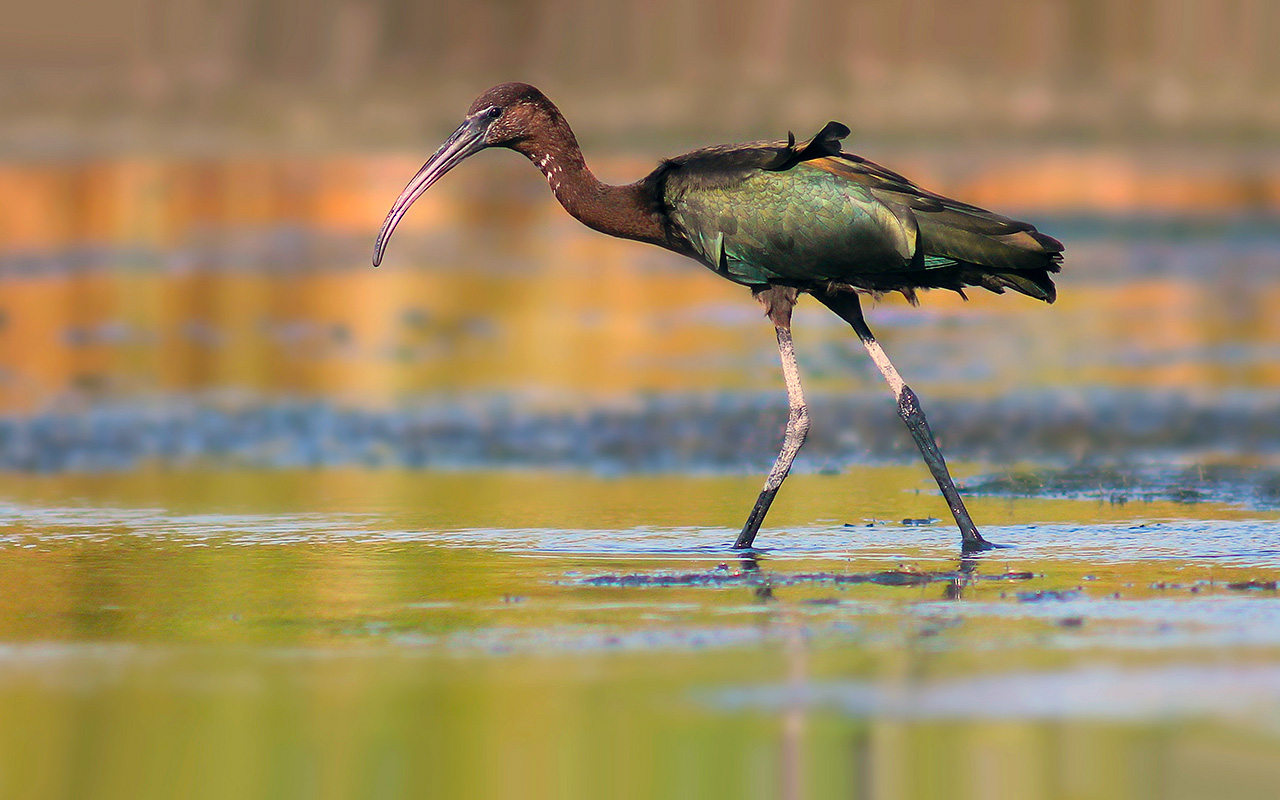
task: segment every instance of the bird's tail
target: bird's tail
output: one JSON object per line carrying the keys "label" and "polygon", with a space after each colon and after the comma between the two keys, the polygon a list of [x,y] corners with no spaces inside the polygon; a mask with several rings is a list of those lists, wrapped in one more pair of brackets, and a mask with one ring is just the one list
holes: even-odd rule
{"label": "bird's tail", "polygon": [[1050,304],[1056,300],[1056,287],[1049,273],[1060,272],[1061,254],[1056,254],[1045,268],[1037,269],[1003,270],[967,264],[959,276],[961,282],[965,285],[982,287],[996,293],[1003,293],[1007,288]]}

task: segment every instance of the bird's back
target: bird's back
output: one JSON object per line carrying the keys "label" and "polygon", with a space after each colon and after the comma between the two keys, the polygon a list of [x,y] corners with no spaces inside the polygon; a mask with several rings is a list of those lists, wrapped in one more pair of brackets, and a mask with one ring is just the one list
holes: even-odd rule
{"label": "bird's back", "polygon": [[921,189],[902,176],[858,156],[842,152],[837,141],[849,132],[843,125],[832,123],[806,144],[761,143],[704,149],[665,162],[652,176],[671,224],[709,266],[729,279],[747,285],[777,284],[809,288],[843,287],[873,292],[900,291],[914,300],[914,289],[978,286],[1000,293],[1009,288],[1051,303],[1056,294],[1049,273],[1059,271],[1063,245],[1030,225]]}

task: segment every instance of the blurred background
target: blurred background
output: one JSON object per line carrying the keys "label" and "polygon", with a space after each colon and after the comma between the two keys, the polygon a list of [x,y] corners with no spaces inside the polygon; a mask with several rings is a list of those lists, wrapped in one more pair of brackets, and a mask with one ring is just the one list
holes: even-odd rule
{"label": "blurred background", "polygon": [[[1273,797],[1276,784],[1280,639],[1275,525],[1280,489],[1280,5],[1271,0],[712,0],[49,0],[7,4],[0,43],[0,797],[286,796],[665,797]],[[845,324],[802,301],[794,330],[814,428],[770,520],[762,561],[729,559],[726,548],[779,444],[787,410],[773,331],[745,290],[663,250],[595,234],[567,216],[523,157],[483,152],[436,184],[403,220],[378,270],[369,264],[374,237],[394,198],[486,87],[507,80],[534,82],[562,108],[601,179],[630,183],[667,157],[709,144],[811,135],[833,118],[853,128],[844,146],[940,192],[1032,222],[1067,246],[1055,305],[1013,295],[926,293],[917,309],[892,296],[870,305],[867,320],[924,404],[984,533],[1015,548],[957,565],[951,522],[879,376]]]}
{"label": "blurred background", "polygon": [[[1280,9],[1264,0],[1106,2],[667,2],[375,2],[54,1],[11,8],[0,35],[0,406],[5,412],[0,462],[21,469],[95,469],[218,457],[230,448],[252,463],[558,463],[650,468],[766,462],[785,409],[770,330],[744,292],[665,252],[595,235],[562,214],[535,171],[510,152],[487,153],[433,188],[402,224],[382,270],[368,265],[372,238],[392,200],[481,90],[506,79],[534,82],[564,109],[599,176],[629,183],[667,156],[708,144],[810,134],[831,118],[854,128],[846,147],[903,172],[929,188],[1030,220],[1068,244],[1059,303],[1048,309],[1021,297],[928,295],[918,311],[890,298],[869,313],[905,376],[939,405],[952,439],[982,441],[1002,431],[947,405],[952,398],[1005,403],[1003,415],[1045,435],[961,454],[1002,458],[1062,456],[1133,445],[1129,422],[1154,415],[1192,436],[1198,414],[1247,421],[1236,440],[1266,438],[1280,372],[1280,284],[1275,281],[1280,193],[1280,52],[1272,46]],[[811,391],[855,430],[818,455],[819,466],[910,453],[909,442],[878,440],[882,387],[841,326],[810,309],[800,315],[798,344]],[[626,441],[565,445],[583,408],[603,410]],[[764,434],[727,453],[713,421],[727,408]],[[706,418],[646,451],[666,411]]]}

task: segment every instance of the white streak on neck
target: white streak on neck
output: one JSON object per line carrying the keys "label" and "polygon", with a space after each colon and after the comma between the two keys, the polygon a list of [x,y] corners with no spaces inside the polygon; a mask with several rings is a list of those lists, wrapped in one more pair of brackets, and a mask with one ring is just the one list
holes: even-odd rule
{"label": "white streak on neck", "polygon": [[547,179],[552,191],[558,194],[559,188],[559,175],[562,171],[560,165],[554,161],[551,153],[546,153],[536,163],[537,166]]}

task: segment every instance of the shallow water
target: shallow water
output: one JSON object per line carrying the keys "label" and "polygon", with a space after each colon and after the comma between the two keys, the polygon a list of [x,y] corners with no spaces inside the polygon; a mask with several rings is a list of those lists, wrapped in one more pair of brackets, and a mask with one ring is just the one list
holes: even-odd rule
{"label": "shallow water", "polygon": [[[596,236],[563,215],[524,163],[477,160],[414,206],[380,271],[366,267],[372,232],[418,162],[416,157],[137,159],[0,166],[0,193],[15,210],[0,230],[0,797],[749,797],[1006,798],[1269,797],[1280,782],[1280,367],[1280,242],[1272,214],[1173,203],[1165,216],[1083,213],[1047,192],[1037,223],[1069,244],[1059,303],[931,292],[916,309],[890,297],[868,309],[868,319],[923,402],[984,535],[1007,547],[962,560],[956,532],[877,375],[842,323],[802,304],[795,338],[815,425],[751,558],[727,549],[777,448],[786,410],[772,334],[743,290],[656,250]],[[1025,169],[1051,178],[1072,162],[1019,155],[1000,181],[964,153],[907,171],[949,175],[949,190],[1016,214]],[[604,169],[637,175],[651,164],[617,160]]]}
{"label": "shallow water", "polygon": [[11,477],[0,505],[0,760],[6,796],[185,797],[424,794],[473,797],[822,796],[955,797],[1180,796],[1230,789],[1232,797],[1267,797],[1280,779],[1280,556],[1276,514],[1211,504],[1113,504],[1094,500],[975,498],[972,508],[989,538],[1010,547],[961,560],[952,525],[927,520],[942,515],[922,467],[864,467],[843,475],[798,475],[785,488],[756,558],[742,558],[727,547],[757,488],[754,477],[335,471]]}

